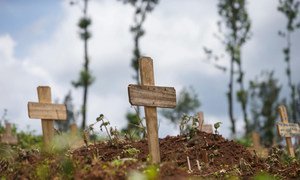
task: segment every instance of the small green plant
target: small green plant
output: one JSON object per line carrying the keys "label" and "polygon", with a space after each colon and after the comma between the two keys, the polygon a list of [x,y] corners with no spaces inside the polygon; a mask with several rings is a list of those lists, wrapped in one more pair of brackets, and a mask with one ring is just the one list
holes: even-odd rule
{"label": "small green plant", "polygon": [[122,153],[133,158],[137,158],[137,157],[140,152],[141,151],[135,148],[131,147],[132,148],[124,149],[122,152]]}
{"label": "small green plant", "polygon": [[100,126],[100,130],[103,131],[102,127],[104,127],[106,131],[107,135],[108,136],[111,143],[112,143],[112,140],[111,135],[108,130],[107,126],[111,124],[110,123],[109,121],[104,121],[104,116],[105,115],[101,114],[100,115],[97,119],[96,118],[97,122],[101,122]]}
{"label": "small green plant", "polygon": [[75,168],[72,160],[68,158],[66,159],[64,159],[61,164],[61,170],[64,176],[70,179],[72,179],[74,171]]}
{"label": "small green plant", "polygon": [[41,179],[42,180],[46,179],[50,179],[50,168],[47,161],[42,164],[38,165],[35,172],[37,177],[37,179]]}
{"label": "small green plant", "polygon": [[220,128],[220,127],[222,123],[223,122],[218,122],[214,124],[215,132],[215,134],[220,134],[218,132],[218,128]]}
{"label": "small green plant", "polygon": [[159,166],[155,165],[150,165],[148,166],[147,166],[143,172],[146,176],[146,179],[151,180],[159,179],[158,178],[159,170]]}
{"label": "small green plant", "polygon": [[198,129],[199,123],[198,117],[196,116],[189,116],[185,114],[181,117],[180,124],[180,134],[183,135],[188,135],[190,139],[191,138],[194,136]]}

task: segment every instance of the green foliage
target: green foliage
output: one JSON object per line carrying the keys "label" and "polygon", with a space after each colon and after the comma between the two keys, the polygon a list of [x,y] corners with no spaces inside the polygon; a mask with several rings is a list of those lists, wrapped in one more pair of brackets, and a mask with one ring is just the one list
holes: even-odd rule
{"label": "green foliage", "polygon": [[252,144],[252,139],[251,138],[248,134],[247,136],[245,136],[235,140],[236,142],[246,147],[251,147],[253,143]]}
{"label": "green foliage", "polygon": [[72,160],[68,158],[67,158],[63,160],[61,164],[61,169],[64,176],[70,179],[73,177],[74,169],[75,169],[74,164]]}
{"label": "green foliage", "polygon": [[150,13],[158,3],[158,0],[118,0],[121,1],[125,4],[129,3],[130,4],[134,7],[135,11],[134,16],[134,23],[130,28],[131,33],[133,34],[134,44],[133,57],[131,63],[131,67],[135,70],[135,74],[134,78],[136,79],[137,83],[139,83],[138,64],[138,59],[141,57],[140,42],[141,37],[145,34],[145,29],[144,31],[143,26],[147,16],[147,13]]}
{"label": "green foliage", "polygon": [[55,121],[55,124],[59,131],[62,132],[66,132],[70,129],[70,125],[73,123],[75,123],[75,117],[77,114],[76,115],[74,111],[73,98],[70,90],[66,96],[65,96],[63,104],[67,105],[66,106],[67,112],[67,120],[63,121]]}
{"label": "green foliage", "polygon": [[127,156],[134,158],[137,158],[140,152],[141,151],[137,149],[132,147],[130,147],[126,149],[123,149],[122,153]]}
{"label": "green foliage", "polygon": [[283,13],[287,19],[288,21],[286,27],[287,30],[292,32],[293,31],[298,28],[300,28],[300,22],[298,22],[296,21],[299,14],[299,8],[300,2],[297,0],[279,0],[279,4],[277,8],[279,12]]}
{"label": "green foliage", "polygon": [[180,134],[183,135],[183,134],[189,136],[187,137],[192,138],[194,136],[198,129],[199,125],[199,121],[197,116],[189,116],[185,114],[181,117],[180,125],[179,126],[180,130]]}
{"label": "green foliage", "polygon": [[[299,28],[300,28],[300,21],[298,21],[299,13],[300,2],[296,0],[279,0],[279,4],[277,8],[279,12],[280,12],[285,16],[287,20],[286,29],[285,31],[279,31],[279,36],[286,39],[286,43],[287,43],[286,47],[283,48],[284,60],[286,62],[287,66],[285,71],[287,76],[288,81],[288,85],[290,89],[290,97],[291,101],[290,106],[288,109],[289,113],[292,115],[292,119],[293,119],[295,123],[297,118],[298,120],[297,113],[297,100],[296,87],[294,83],[292,82],[291,63],[290,64],[291,56],[290,58],[292,42],[291,41],[291,36],[293,32]],[[300,96],[299,93],[298,96]]]}
{"label": "green foliage", "polygon": [[35,171],[35,173],[37,177],[37,179],[42,180],[50,179],[50,169],[49,165],[47,161],[46,161],[42,164],[38,165]]}
{"label": "green foliage", "polygon": [[71,134],[67,133],[62,133],[62,134],[54,136],[54,137],[51,143],[51,147],[52,147],[50,152],[48,153],[52,153],[61,154],[67,152],[72,146],[73,145],[77,143],[80,139],[77,137],[73,137]]}
{"label": "green foliage", "polygon": [[149,180],[154,180],[158,178],[159,170],[159,166],[157,165],[150,165],[142,172],[146,175],[146,179]]}
{"label": "green foliage", "polygon": [[128,112],[126,116],[128,122],[127,127],[123,128],[121,132],[125,134],[126,137],[127,135],[129,139],[139,139],[146,136],[146,129],[137,113],[132,113]]}
{"label": "green foliage", "polygon": [[161,112],[164,117],[170,120],[174,123],[178,123],[181,118],[184,114],[196,114],[196,111],[200,106],[201,105],[197,95],[192,87],[189,88],[191,89],[188,89],[184,88],[179,94],[176,108],[171,110],[162,110]]}
{"label": "green foliage", "polygon": [[88,86],[92,84],[95,80],[95,76],[94,78],[91,74],[91,72],[84,70],[83,69],[80,73],[80,76],[78,80],[76,81],[72,81],[72,85],[76,88],[84,86]]}
{"label": "green foliage", "polygon": [[269,174],[266,172],[261,172],[257,174],[253,177],[253,180],[274,180],[279,179],[273,176],[274,175]]}
{"label": "green foliage", "polygon": [[251,130],[255,130],[260,132],[262,141],[265,145],[269,146],[273,143],[274,135],[274,131],[275,123],[277,115],[277,111],[276,110],[279,104],[279,96],[281,88],[278,84],[278,80],[274,78],[274,72],[262,72],[260,78],[255,79],[254,81],[250,81],[250,88],[249,88],[251,99],[251,110],[253,122],[251,122]]}
{"label": "green foliage", "polygon": [[34,135],[34,131],[32,131],[26,132],[22,131],[19,133],[17,133],[18,141],[18,146],[19,146],[23,149],[27,149],[36,148],[40,149],[42,146],[43,142],[43,137],[40,135]]}
{"label": "green foliage", "polygon": [[223,122],[218,122],[214,124],[215,132],[217,135],[218,133],[218,128],[220,128],[220,127],[222,123]]}

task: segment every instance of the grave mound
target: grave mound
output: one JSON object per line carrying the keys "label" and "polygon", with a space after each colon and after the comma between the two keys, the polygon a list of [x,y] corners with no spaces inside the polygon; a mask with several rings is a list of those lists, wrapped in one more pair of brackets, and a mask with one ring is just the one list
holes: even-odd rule
{"label": "grave mound", "polygon": [[[262,171],[277,175],[277,176],[287,178],[295,178],[300,176],[300,165],[297,163],[285,165],[277,160],[275,156],[271,156],[266,159],[262,159],[251,153],[243,146],[233,141],[226,140],[222,136],[215,134],[210,134],[198,131],[196,135],[190,138],[184,135],[172,137],[171,135],[159,140],[162,164],[160,170],[160,178],[183,178],[189,176],[214,177],[219,177],[231,175],[242,177],[250,177]],[[101,161],[94,164],[89,171],[79,171],[76,176],[84,178],[90,178],[97,177],[108,178],[106,171],[103,167],[103,164],[119,159],[127,162],[123,166],[119,166],[115,177],[124,177],[127,172],[134,169],[143,169],[142,164],[148,161],[148,148],[146,140],[134,141],[124,141],[112,146],[112,145],[106,142],[102,142],[77,149],[72,152],[73,158],[82,163],[82,167],[88,163],[93,163],[93,158],[98,157]],[[188,166],[187,157],[189,158],[191,170]],[[129,151],[135,149],[135,153],[131,154]],[[197,165],[197,159],[199,166]],[[133,158],[138,160],[133,160]]]}

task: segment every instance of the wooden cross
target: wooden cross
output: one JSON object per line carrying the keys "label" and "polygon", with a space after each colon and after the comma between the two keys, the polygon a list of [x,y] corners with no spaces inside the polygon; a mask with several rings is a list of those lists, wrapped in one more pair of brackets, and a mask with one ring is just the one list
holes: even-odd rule
{"label": "wooden cross", "polygon": [[172,87],[163,87],[155,86],[154,79],[153,60],[148,57],[141,57],[139,60],[139,65],[141,81],[141,85],[134,85],[130,84],[128,87],[129,103],[130,101],[131,105],[144,106],[146,121],[147,132],[148,140],[148,145],[150,156],[152,163],[160,163],[160,156],[158,136],[157,113],[156,107],[171,108],[176,107],[176,90]]}
{"label": "wooden cross", "polygon": [[288,152],[291,157],[295,157],[295,152],[292,144],[291,137],[300,135],[300,129],[298,124],[288,122],[288,118],[287,111],[284,105],[280,105],[278,108],[279,114],[280,114],[281,122],[277,123],[277,127],[278,133],[280,136],[285,137],[286,141],[287,147]]}
{"label": "wooden cross", "polygon": [[18,142],[18,141],[17,137],[16,137],[12,135],[11,124],[9,123],[5,123],[5,133],[1,135],[1,143],[10,144],[17,144]]}
{"label": "wooden cross", "polygon": [[254,149],[260,149],[261,148],[260,139],[260,135],[256,132],[252,132],[252,137],[253,145]]}
{"label": "wooden cross", "polygon": [[46,86],[39,86],[37,89],[39,103],[32,102],[28,102],[28,112],[29,118],[37,119],[41,119],[42,124],[43,138],[44,145],[47,149],[48,148],[52,139],[54,135],[54,131],[53,120],[65,120],[67,119],[66,106],[63,104],[52,104],[51,101],[51,91],[50,87]]}
{"label": "wooden cross", "polygon": [[252,138],[253,146],[249,148],[248,149],[252,152],[254,152],[255,151],[259,157],[266,158],[268,155],[268,149],[261,146],[260,140],[260,136],[259,133],[255,132],[252,132]]}
{"label": "wooden cross", "polygon": [[78,128],[76,124],[74,123],[70,125],[70,128],[71,136],[76,136],[78,131]]}
{"label": "wooden cross", "polygon": [[210,124],[204,124],[204,117],[203,112],[199,112],[198,114],[199,126],[199,130],[203,132],[205,132],[211,134],[213,133],[213,126]]}

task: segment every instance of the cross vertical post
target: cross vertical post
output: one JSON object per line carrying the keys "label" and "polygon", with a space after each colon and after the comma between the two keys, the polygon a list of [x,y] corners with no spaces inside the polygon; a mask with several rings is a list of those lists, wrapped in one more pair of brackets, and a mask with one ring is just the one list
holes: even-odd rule
{"label": "cross vertical post", "polygon": [[[285,106],[281,105],[278,108],[278,110],[282,123],[287,124],[289,123],[288,120],[287,110],[286,110]],[[291,157],[295,157],[295,154],[291,139],[291,137],[285,137],[286,141],[287,148],[288,152]],[[279,126],[277,126],[278,130],[279,132]]]}
{"label": "cross vertical post", "polygon": [[253,146],[255,150],[259,150],[261,148],[260,139],[260,135],[256,132],[252,132],[252,136]]}
{"label": "cross vertical post", "polygon": [[76,124],[74,123],[70,125],[70,130],[71,134],[73,137],[77,135],[78,129]]}
{"label": "cross vertical post", "polygon": [[[45,144],[43,144],[47,147],[49,147],[49,144],[53,138],[54,135],[53,120],[47,119],[41,119],[42,127],[43,136],[43,140]],[[40,86],[37,88],[38,96],[39,103],[51,103],[52,99],[51,95],[51,91],[50,87],[44,86]]]}
{"label": "cross vertical post", "polygon": [[[148,139],[149,152],[153,163],[160,163],[160,154],[158,136],[158,135],[157,112],[156,107],[149,107],[145,106],[144,109],[146,118],[146,122]],[[156,85],[155,84],[154,75],[153,65],[153,61],[151,58],[143,57],[142,57],[139,62],[140,73],[141,81],[141,85],[152,86]]]}

